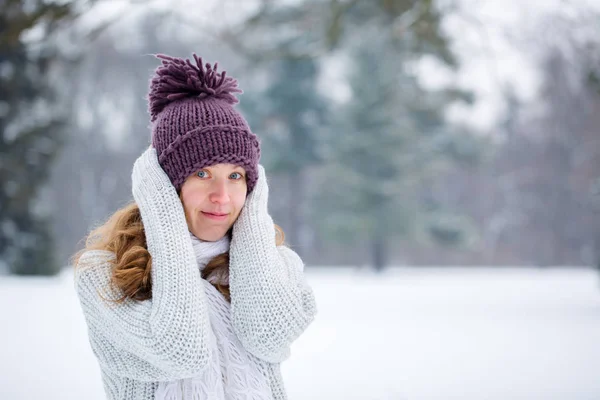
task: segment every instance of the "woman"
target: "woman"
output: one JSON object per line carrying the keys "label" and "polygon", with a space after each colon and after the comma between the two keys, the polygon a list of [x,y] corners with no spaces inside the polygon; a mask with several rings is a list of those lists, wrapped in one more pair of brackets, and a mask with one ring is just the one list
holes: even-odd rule
{"label": "woman", "polygon": [[132,191],[135,202],[118,211],[103,225],[89,235],[85,248],[75,256],[76,288],[88,327],[91,346],[100,364],[105,391],[109,399],[156,399],[160,400],[201,399],[286,399],[279,364],[290,356],[290,345],[311,323],[316,313],[315,296],[303,277],[303,263],[296,253],[284,245],[282,232],[273,222],[267,211],[268,188],[264,170],[259,164],[260,144],[245,120],[233,107],[238,101],[234,94],[240,91],[235,80],[195,56],[193,61],[159,55],[162,62],[150,84],[149,107],[152,124],[152,144],[134,163],[132,174]]}

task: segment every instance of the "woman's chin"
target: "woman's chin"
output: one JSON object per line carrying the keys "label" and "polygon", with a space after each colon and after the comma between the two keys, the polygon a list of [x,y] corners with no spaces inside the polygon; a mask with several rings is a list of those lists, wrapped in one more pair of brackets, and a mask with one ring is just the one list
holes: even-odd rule
{"label": "woman's chin", "polygon": [[217,241],[221,239],[227,234],[227,230],[222,231],[220,230],[192,230],[192,233],[199,239],[204,241],[213,242]]}

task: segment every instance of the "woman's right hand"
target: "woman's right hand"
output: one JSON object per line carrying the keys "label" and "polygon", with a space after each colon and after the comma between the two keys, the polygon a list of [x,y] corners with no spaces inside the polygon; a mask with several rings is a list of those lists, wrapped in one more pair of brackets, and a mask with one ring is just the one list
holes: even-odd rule
{"label": "woman's right hand", "polygon": [[142,199],[144,195],[149,195],[148,190],[153,191],[161,190],[166,187],[173,187],[167,175],[159,164],[157,153],[155,148],[150,145],[138,158],[135,162],[132,171],[132,193],[137,203]]}

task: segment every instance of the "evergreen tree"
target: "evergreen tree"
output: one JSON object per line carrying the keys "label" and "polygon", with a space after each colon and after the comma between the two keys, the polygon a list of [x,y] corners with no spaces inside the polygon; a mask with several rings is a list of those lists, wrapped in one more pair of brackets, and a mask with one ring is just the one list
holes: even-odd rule
{"label": "evergreen tree", "polygon": [[[5,1],[0,12],[0,259],[7,265],[10,272],[18,274],[54,274],[60,269],[53,256],[53,240],[50,232],[49,207],[39,201],[39,193],[47,179],[51,164],[62,143],[63,119],[55,103],[56,98],[50,83],[52,67],[57,60],[57,52],[44,40],[56,26],[58,22],[70,16],[72,12],[72,5],[40,1]],[[26,42],[27,35],[34,35],[43,39]]]}
{"label": "evergreen tree", "polygon": [[[307,219],[318,233],[329,233],[342,238],[353,231],[340,226],[350,226],[372,234],[367,235],[378,265],[385,263],[385,240],[377,235],[387,235],[392,228],[376,229],[368,225],[390,224],[388,213],[413,215],[411,208],[417,201],[407,202],[403,208],[389,201],[394,196],[388,195],[404,184],[415,186],[408,178],[404,183],[397,182],[394,170],[411,164],[410,156],[397,163],[387,161],[407,137],[389,135],[394,125],[411,137],[421,128],[431,132],[438,126],[444,104],[461,96],[459,92],[445,92],[435,99],[442,104],[421,107],[419,100],[410,96],[419,95],[419,91],[403,94],[393,78],[402,78],[403,63],[418,55],[430,54],[453,66],[454,60],[440,28],[441,13],[432,1],[380,0],[367,2],[306,0],[298,3],[282,5],[266,1],[238,30],[224,36],[229,43],[248,58],[252,67],[270,60],[290,60],[280,65],[287,65],[284,78],[270,86],[269,97],[263,95],[253,108],[260,115],[260,103],[274,105],[282,126],[266,121],[261,130],[267,149],[272,142],[280,160],[290,160],[287,164],[276,163],[278,169],[301,172],[316,164],[310,150],[327,131],[332,132],[331,145],[322,155],[326,170],[330,173],[345,164],[327,162],[331,156],[338,160],[346,157],[359,168],[370,168],[385,175],[383,186],[364,189],[365,180],[344,188],[346,193],[329,193],[337,189],[336,183],[327,180],[318,186],[314,174],[310,174],[313,184],[307,185],[303,176],[290,175],[293,199],[297,201],[289,207],[289,212],[297,216],[291,218],[293,240],[297,238],[304,207],[313,200],[309,189],[319,194]],[[330,123],[321,132],[300,121],[308,114],[314,116],[321,106],[315,92],[304,92],[304,87],[314,88],[313,84],[295,80],[294,63],[310,63],[317,58],[321,64],[324,57],[353,52],[357,55],[351,62],[362,57],[356,52],[375,52],[368,64],[350,80],[354,91],[355,103],[348,106],[348,118],[336,119],[332,110],[324,110]],[[442,140],[429,142],[439,150],[443,147],[463,151],[457,141],[446,134]],[[357,210],[363,210],[364,205],[372,202],[382,215],[369,217],[369,223],[355,214]],[[399,101],[405,95],[404,119],[394,116],[394,98]],[[432,225],[432,233],[447,239],[450,227],[438,225],[437,231]],[[388,76],[380,77],[379,64],[386,64]],[[292,100],[282,93],[299,92],[289,104],[281,102]],[[407,76],[406,87],[418,86],[413,78]],[[372,145],[360,140],[360,136],[373,136]],[[363,197],[354,199],[355,190],[367,190]],[[379,79],[380,93],[368,86]],[[368,108],[374,105],[386,110],[381,112]],[[372,27],[377,27],[376,35],[368,34]],[[348,202],[361,206],[343,207]],[[405,57],[398,61],[395,54],[401,54]],[[407,148],[415,144],[411,138]],[[331,208],[333,212],[320,213]],[[335,180],[344,179],[337,174]],[[364,49],[357,50],[362,42]],[[302,95],[305,101],[297,101]],[[365,95],[370,99],[360,100]]]}
{"label": "evergreen tree", "polygon": [[393,239],[403,238],[416,239],[424,235],[444,244],[455,244],[462,239],[461,217],[451,218],[443,212],[443,205],[424,204],[421,200],[421,185],[424,180],[445,170],[452,160],[473,161],[478,152],[469,138],[455,134],[445,121],[443,112],[446,105],[464,95],[451,91],[429,92],[421,87],[416,77],[407,72],[404,67],[411,54],[392,38],[383,36],[377,27],[369,31],[364,29],[350,52],[351,67],[348,82],[351,89],[351,99],[339,109],[339,119],[331,134],[328,148],[333,157],[333,162],[325,167],[315,211],[315,219],[330,236],[361,247],[360,243],[364,243],[368,250],[370,263],[379,271],[388,263],[389,247]]}
{"label": "evergreen tree", "polygon": [[264,91],[257,96],[245,98],[245,104],[253,123],[254,129],[260,132],[265,154],[262,162],[268,165],[269,169],[284,177],[287,182],[288,190],[286,198],[285,219],[288,223],[286,227],[286,233],[300,254],[307,246],[303,239],[307,221],[306,198],[308,182],[306,175],[307,168],[318,163],[320,159],[318,148],[327,112],[327,108],[322,97],[317,91],[318,65],[314,59],[293,59],[285,58],[276,61],[267,67],[271,73],[271,80]]}

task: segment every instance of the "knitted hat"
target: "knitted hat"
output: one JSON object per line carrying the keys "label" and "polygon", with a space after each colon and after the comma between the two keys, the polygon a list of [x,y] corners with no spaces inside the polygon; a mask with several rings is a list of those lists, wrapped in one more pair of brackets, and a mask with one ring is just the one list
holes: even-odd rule
{"label": "knitted hat", "polygon": [[217,74],[217,62],[212,67],[208,62],[204,69],[202,60],[194,54],[195,66],[189,59],[185,60],[164,55],[157,55],[162,61],[150,83],[149,104],[152,126],[152,143],[157,152],[160,164],[178,191],[189,175],[203,168],[220,163],[229,163],[241,166],[246,170],[248,194],[252,191],[258,178],[258,164],[260,157],[260,145],[257,136],[251,132],[247,122],[234,107],[238,100],[233,93],[244,93],[238,88],[236,79],[226,76],[226,70]]}

